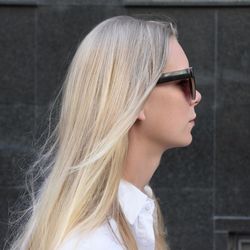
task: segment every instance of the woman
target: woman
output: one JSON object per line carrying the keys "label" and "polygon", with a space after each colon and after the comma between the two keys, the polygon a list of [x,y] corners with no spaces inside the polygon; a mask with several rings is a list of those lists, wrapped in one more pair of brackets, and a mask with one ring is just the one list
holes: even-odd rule
{"label": "woman", "polygon": [[46,171],[47,177],[43,183],[30,209],[30,216],[21,233],[10,249],[34,250],[107,249],[141,249],[168,249],[162,216],[158,203],[149,185],[150,180],[158,166],[163,152],[171,148],[187,146],[192,142],[191,130],[194,125],[195,112],[194,107],[201,101],[201,95],[195,88],[194,77],[187,58],[177,39],[176,27],[170,22],[148,21],[126,16],[117,16],[104,21],[94,28],[80,44],[70,65],[64,85],[59,121],[47,145],[48,149],[34,165],[47,165]]}

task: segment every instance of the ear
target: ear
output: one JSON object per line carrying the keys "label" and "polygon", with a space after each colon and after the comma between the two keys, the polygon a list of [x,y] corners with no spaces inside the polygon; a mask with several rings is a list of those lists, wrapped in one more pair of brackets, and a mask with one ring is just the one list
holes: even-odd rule
{"label": "ear", "polygon": [[144,110],[141,110],[137,118],[137,119],[141,120],[141,121],[146,119],[145,115]]}

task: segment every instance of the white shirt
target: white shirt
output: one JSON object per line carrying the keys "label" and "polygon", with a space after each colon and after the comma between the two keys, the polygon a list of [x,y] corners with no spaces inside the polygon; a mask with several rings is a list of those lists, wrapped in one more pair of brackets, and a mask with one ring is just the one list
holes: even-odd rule
{"label": "white shirt", "polygon": [[[147,184],[144,188],[144,193],[132,184],[122,179],[120,182],[118,192],[118,199],[124,214],[129,223],[137,243],[138,249],[141,250],[155,250],[155,239],[153,227],[154,214],[153,214],[155,207],[154,201],[152,198],[152,190]],[[109,217],[109,222],[113,230],[111,230],[107,222],[103,224],[96,229],[84,235],[75,232],[68,237],[59,248],[59,250],[122,250],[126,249],[122,243],[121,237],[119,233],[117,225],[115,221],[112,217]]]}

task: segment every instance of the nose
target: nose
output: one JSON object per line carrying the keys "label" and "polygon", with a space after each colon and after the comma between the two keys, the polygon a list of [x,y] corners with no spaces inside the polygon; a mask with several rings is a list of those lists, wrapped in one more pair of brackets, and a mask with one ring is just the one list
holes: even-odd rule
{"label": "nose", "polygon": [[197,89],[196,92],[196,97],[193,101],[192,99],[192,105],[196,106],[197,105],[198,105],[202,98],[201,94]]}

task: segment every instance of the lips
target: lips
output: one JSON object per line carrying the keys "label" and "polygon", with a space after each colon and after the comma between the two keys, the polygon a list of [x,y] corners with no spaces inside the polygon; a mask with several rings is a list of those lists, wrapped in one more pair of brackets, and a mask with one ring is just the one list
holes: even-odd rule
{"label": "lips", "polygon": [[194,118],[190,120],[190,122],[195,120],[196,119],[196,115]]}

